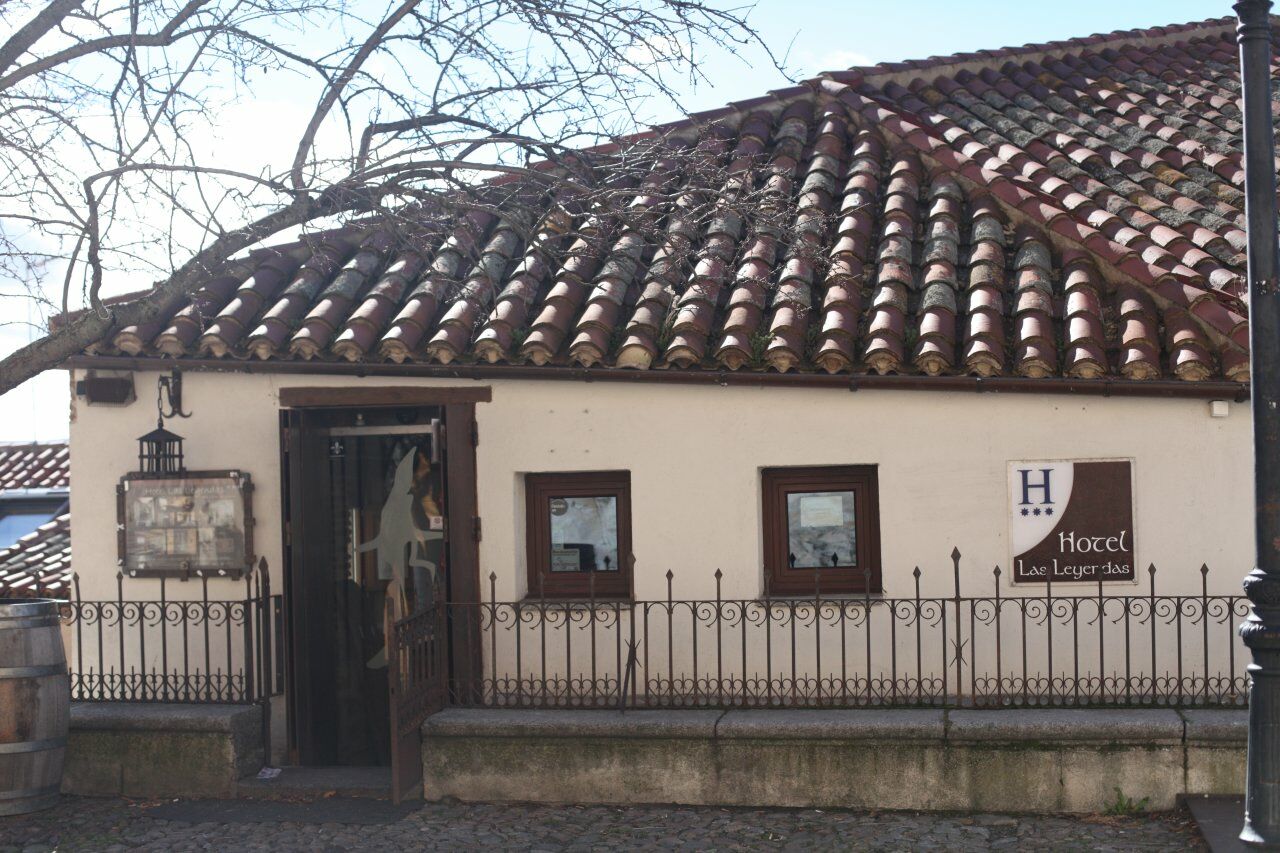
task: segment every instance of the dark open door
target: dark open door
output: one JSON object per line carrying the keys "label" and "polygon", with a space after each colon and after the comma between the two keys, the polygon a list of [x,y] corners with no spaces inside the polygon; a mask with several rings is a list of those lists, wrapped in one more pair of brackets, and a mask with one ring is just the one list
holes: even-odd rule
{"label": "dark open door", "polygon": [[[303,409],[287,415],[285,448],[288,460],[287,586],[290,630],[290,707],[292,758],[297,763],[310,766],[385,765],[391,763],[387,704],[387,673],[383,610],[391,573],[383,564],[385,555],[375,542],[379,514],[393,482],[408,481],[417,451],[413,436],[337,435],[354,416],[350,413]],[[407,508],[413,497],[404,490],[400,505]]]}
{"label": "dark open door", "polygon": [[295,739],[298,762],[307,766],[390,765],[393,742],[389,700],[388,598],[395,603],[400,617],[418,612],[432,596],[429,588],[447,577],[445,487],[438,431],[440,408],[400,407],[393,409],[317,409],[294,413],[287,442],[291,474],[289,527]]}
{"label": "dark open door", "polygon": [[480,678],[478,542],[480,527],[476,514],[474,402],[446,397],[438,405],[400,388],[385,401],[371,399],[373,388],[354,406],[328,398],[340,389],[299,389],[306,400],[283,412],[286,578],[289,636],[289,710],[291,758],[299,764],[391,764],[395,799],[421,791],[422,771],[421,723],[453,698],[466,704],[476,697]]}

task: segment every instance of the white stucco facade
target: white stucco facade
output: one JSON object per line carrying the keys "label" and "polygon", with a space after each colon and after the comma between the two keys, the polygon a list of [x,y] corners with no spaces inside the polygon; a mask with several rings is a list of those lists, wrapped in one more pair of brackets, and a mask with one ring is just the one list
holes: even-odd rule
{"label": "white stucco facade", "polygon": [[[500,601],[525,594],[523,474],[534,472],[626,470],[631,474],[635,598],[665,598],[667,569],[674,571],[676,597],[712,596],[714,572],[722,569],[725,597],[752,598],[763,591],[760,470],[771,466],[868,464],[878,466],[884,595],[908,595],[913,591],[912,568],[920,565],[924,595],[950,595],[954,589],[949,552],[961,549],[965,594],[988,594],[994,566],[1009,563],[1007,469],[1009,460],[1120,458],[1133,462],[1135,538],[1138,566],[1158,565],[1160,593],[1200,591],[1200,563],[1209,564],[1211,592],[1234,594],[1252,562],[1250,421],[1247,404],[1228,403],[1226,417],[1212,417],[1209,400],[952,392],[619,383],[504,379],[494,381],[333,377],[188,371],[184,375],[184,405],[193,417],[168,424],[185,438],[186,464],[192,470],[237,468],[254,479],[255,550],[269,562],[276,590],[282,577],[279,391],[285,386],[489,385],[493,401],[478,404],[477,492],[483,527],[480,568],[486,599],[492,571]],[[137,465],[137,437],[154,426],[153,373],[138,373],[139,400],[125,407],[72,404],[72,555],[85,598],[114,595],[116,569],[116,484]]]}

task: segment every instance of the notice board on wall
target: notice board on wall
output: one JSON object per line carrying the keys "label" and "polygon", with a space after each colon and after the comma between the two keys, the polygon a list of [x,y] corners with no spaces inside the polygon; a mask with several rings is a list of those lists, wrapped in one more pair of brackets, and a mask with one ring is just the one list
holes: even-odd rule
{"label": "notice board on wall", "polygon": [[1133,515],[1133,477],[1131,460],[1056,460],[1009,462],[1009,530],[1011,549],[1012,580],[1016,583],[1096,583],[1100,581],[1133,581],[1137,578]]}
{"label": "notice board on wall", "polygon": [[132,577],[241,577],[253,564],[251,486],[250,475],[236,470],[221,471],[190,472],[170,477],[155,477],[136,474],[125,475],[118,488],[118,513],[119,563],[122,573]]}

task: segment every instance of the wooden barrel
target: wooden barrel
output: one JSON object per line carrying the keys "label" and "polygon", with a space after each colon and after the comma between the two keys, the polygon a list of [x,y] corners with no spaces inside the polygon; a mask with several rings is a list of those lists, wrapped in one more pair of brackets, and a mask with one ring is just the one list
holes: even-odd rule
{"label": "wooden barrel", "polygon": [[69,722],[70,685],[59,620],[58,602],[36,599],[0,599],[0,815],[20,814],[50,807],[57,801],[62,777]]}

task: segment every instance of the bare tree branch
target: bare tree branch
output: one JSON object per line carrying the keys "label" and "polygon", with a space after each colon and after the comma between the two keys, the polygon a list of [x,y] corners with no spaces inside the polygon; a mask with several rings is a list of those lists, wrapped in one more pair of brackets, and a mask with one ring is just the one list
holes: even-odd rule
{"label": "bare tree branch", "polygon": [[0,72],[6,70],[24,53],[53,28],[57,27],[71,12],[82,5],[83,0],[54,0],[30,21],[18,30],[0,46]]}
{"label": "bare tree branch", "polygon": [[302,172],[320,126],[353,78],[391,30],[407,16],[419,4],[420,0],[404,0],[393,12],[376,27],[336,78],[326,89],[300,139],[291,170],[291,182],[296,191],[305,189]]}
{"label": "bare tree branch", "polygon": [[[547,216],[564,217],[554,242],[565,251],[601,251],[621,232],[641,233],[666,253],[666,264],[690,266],[695,247],[669,237],[666,217],[694,229],[718,216],[755,216],[755,227],[785,230],[786,204],[751,212],[768,187],[766,164],[727,156],[722,145],[687,139],[658,139],[584,151],[633,131],[644,99],[675,103],[674,73],[697,79],[700,44],[764,47],[740,10],[710,0],[391,0],[379,15],[350,0],[60,0],[9,0],[3,17],[27,21],[0,43],[0,279],[17,289],[0,292],[62,314],[46,336],[0,359],[0,393],[105,339],[115,330],[165,316],[255,245],[327,229],[382,229],[413,245],[452,231],[462,216],[484,214],[530,241]],[[266,104],[285,104],[278,115],[236,125],[231,110],[262,111]],[[663,158],[692,144],[694,154],[672,172]]]}
{"label": "bare tree branch", "polygon": [[210,0],[192,0],[158,33],[139,35],[131,33],[113,36],[87,41],[20,67],[0,79],[0,90],[7,89],[28,78],[69,63],[76,59],[96,53],[102,53],[115,48],[165,47],[188,35],[201,31],[199,27],[178,33],[178,28]]}

